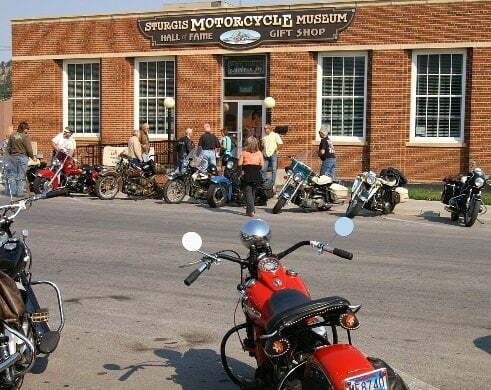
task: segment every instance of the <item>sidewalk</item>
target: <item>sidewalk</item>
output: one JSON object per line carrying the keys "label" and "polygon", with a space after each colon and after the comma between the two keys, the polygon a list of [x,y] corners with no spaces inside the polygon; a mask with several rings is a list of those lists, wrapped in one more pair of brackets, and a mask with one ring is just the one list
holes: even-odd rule
{"label": "sidewalk", "polygon": [[[436,201],[416,200],[410,199],[407,203],[398,204],[395,208],[394,213],[395,215],[412,216],[419,216],[428,213],[440,214],[443,217],[447,216],[450,217],[450,213],[444,209],[444,205],[440,202]],[[487,206],[489,212],[483,215],[479,216],[479,219],[484,220],[491,220],[491,206]]]}

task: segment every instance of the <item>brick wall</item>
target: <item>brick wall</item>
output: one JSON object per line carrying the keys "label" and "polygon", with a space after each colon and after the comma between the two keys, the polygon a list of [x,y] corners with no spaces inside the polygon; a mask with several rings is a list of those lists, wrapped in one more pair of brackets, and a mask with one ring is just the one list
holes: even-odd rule
{"label": "brick wall", "polygon": [[42,152],[47,157],[51,152],[50,141],[52,137],[61,131],[63,118],[62,113],[62,61],[45,60],[45,61],[13,62],[13,79],[12,83],[13,93],[13,118],[14,128],[21,121],[27,121],[30,125],[29,134],[32,140],[38,142],[38,152]]}

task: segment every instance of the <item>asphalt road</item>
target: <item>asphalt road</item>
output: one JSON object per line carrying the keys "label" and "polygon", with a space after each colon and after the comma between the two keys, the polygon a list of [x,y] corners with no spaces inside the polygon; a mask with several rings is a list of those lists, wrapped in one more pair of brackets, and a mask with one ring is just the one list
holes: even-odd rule
{"label": "asphalt road", "polygon": [[[201,232],[206,250],[235,249],[245,254],[238,237],[240,226],[246,220],[240,207],[213,210],[196,204],[167,205],[154,200],[136,201],[122,199],[108,202],[82,197],[42,200],[17,219],[16,229],[29,228],[34,261],[34,278],[55,280],[63,290],[67,322],[59,348],[51,357],[38,359],[34,371],[26,380],[25,389],[150,389],[223,390],[234,389],[222,370],[217,352],[222,335],[232,326],[239,272],[235,264],[221,264],[205,274],[191,287],[185,287],[182,281],[192,269],[179,269],[178,265],[197,259],[180,247],[181,235],[187,231]],[[326,255],[319,256],[309,248],[299,250],[283,260],[287,265],[297,270],[309,284],[313,296],[342,295],[355,304],[364,304],[359,316],[362,326],[353,335],[354,343],[368,355],[381,357],[403,373],[413,389],[488,389],[491,382],[491,282],[491,220],[468,229],[451,223],[448,217],[428,210],[421,215],[363,216],[356,219],[356,230],[349,238],[335,238],[335,245],[355,252],[352,262]],[[335,212],[309,213],[289,211],[274,216],[261,207],[256,214],[270,223],[273,231],[272,244],[279,251],[302,239],[330,240],[333,236],[333,224],[339,215]],[[237,345],[231,352],[237,370],[250,371],[251,359],[240,352]],[[52,307],[54,302],[45,290],[38,290],[41,298]]]}

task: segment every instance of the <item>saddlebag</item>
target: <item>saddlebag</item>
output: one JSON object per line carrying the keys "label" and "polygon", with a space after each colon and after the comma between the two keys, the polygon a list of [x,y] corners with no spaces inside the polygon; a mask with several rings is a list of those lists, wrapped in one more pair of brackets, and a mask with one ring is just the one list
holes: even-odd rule
{"label": "saddlebag", "polygon": [[449,203],[450,199],[457,195],[459,192],[459,186],[460,182],[452,181],[448,180],[445,184],[443,190],[441,199],[442,203],[446,204],[447,206]]}
{"label": "saddlebag", "polygon": [[347,200],[348,196],[348,188],[344,186],[337,183],[333,183],[328,189],[331,193],[332,195],[333,203],[341,204],[345,202]]}
{"label": "saddlebag", "polygon": [[408,201],[409,199],[408,191],[406,188],[402,187],[397,187],[395,190],[396,195],[396,199],[397,203],[404,203]]}
{"label": "saddlebag", "polygon": [[25,306],[21,295],[14,280],[4,273],[0,271],[0,318],[6,322],[14,322],[19,320],[25,312]]}

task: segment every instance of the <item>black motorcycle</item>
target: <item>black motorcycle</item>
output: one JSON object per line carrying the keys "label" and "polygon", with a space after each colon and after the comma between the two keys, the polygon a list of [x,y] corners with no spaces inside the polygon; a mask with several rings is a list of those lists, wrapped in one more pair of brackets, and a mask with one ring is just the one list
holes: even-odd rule
{"label": "black motorcycle", "polygon": [[[212,176],[207,196],[208,203],[211,207],[216,208],[222,207],[229,202],[235,202],[242,205],[245,204],[245,195],[242,189],[243,185],[241,177],[241,170],[238,164],[238,159],[228,155],[225,155],[222,159],[222,165],[224,168],[224,176]],[[257,189],[255,193],[255,205],[263,206],[267,204],[267,200],[273,197],[273,187],[263,182]]]}
{"label": "black motorcycle", "polygon": [[189,154],[184,162],[182,170],[177,169],[168,176],[168,181],[164,184],[163,197],[167,203],[180,203],[186,195],[194,199],[201,200],[205,200],[210,184],[210,180],[212,176],[217,174],[217,169],[215,165],[207,164],[203,158],[201,147],[195,147]]}
{"label": "black motorcycle", "polygon": [[441,201],[446,205],[445,209],[450,212],[452,221],[458,221],[461,215],[463,215],[463,220],[466,227],[472,226],[477,219],[479,214],[486,212],[486,207],[483,205],[481,195],[482,190],[489,178],[481,168],[474,168],[467,176],[449,177],[444,178],[444,186]]}
{"label": "black motorcycle", "polygon": [[123,155],[118,158],[115,169],[106,171],[100,175],[96,181],[95,188],[95,192],[98,197],[103,200],[113,200],[120,190],[128,196],[150,198],[162,198],[163,186],[165,182],[165,176],[156,173],[155,164],[152,158],[145,162],[140,162]]}
{"label": "black motorcycle", "polygon": [[[25,375],[32,368],[36,356],[40,354],[50,354],[56,350],[64,324],[64,317],[61,293],[58,287],[52,281],[34,281],[31,274],[32,256],[27,243],[28,231],[24,230],[20,236],[15,236],[11,230],[11,226],[19,212],[28,208],[35,201],[40,199],[66,195],[66,190],[58,190],[24,199],[12,204],[0,206],[0,389],[20,389]],[[41,309],[32,287],[37,285],[49,285],[53,290],[57,298],[60,323],[56,330],[51,330],[48,321],[50,315],[48,309]]]}
{"label": "black motorcycle", "polygon": [[351,198],[345,215],[350,218],[354,218],[359,213],[362,208],[372,211],[377,211],[386,214],[391,214],[398,203],[403,203],[409,200],[408,190],[402,186],[407,185],[407,180],[403,174],[396,168],[391,167],[382,170],[378,176],[372,171],[361,172],[354,180],[351,193]]}

